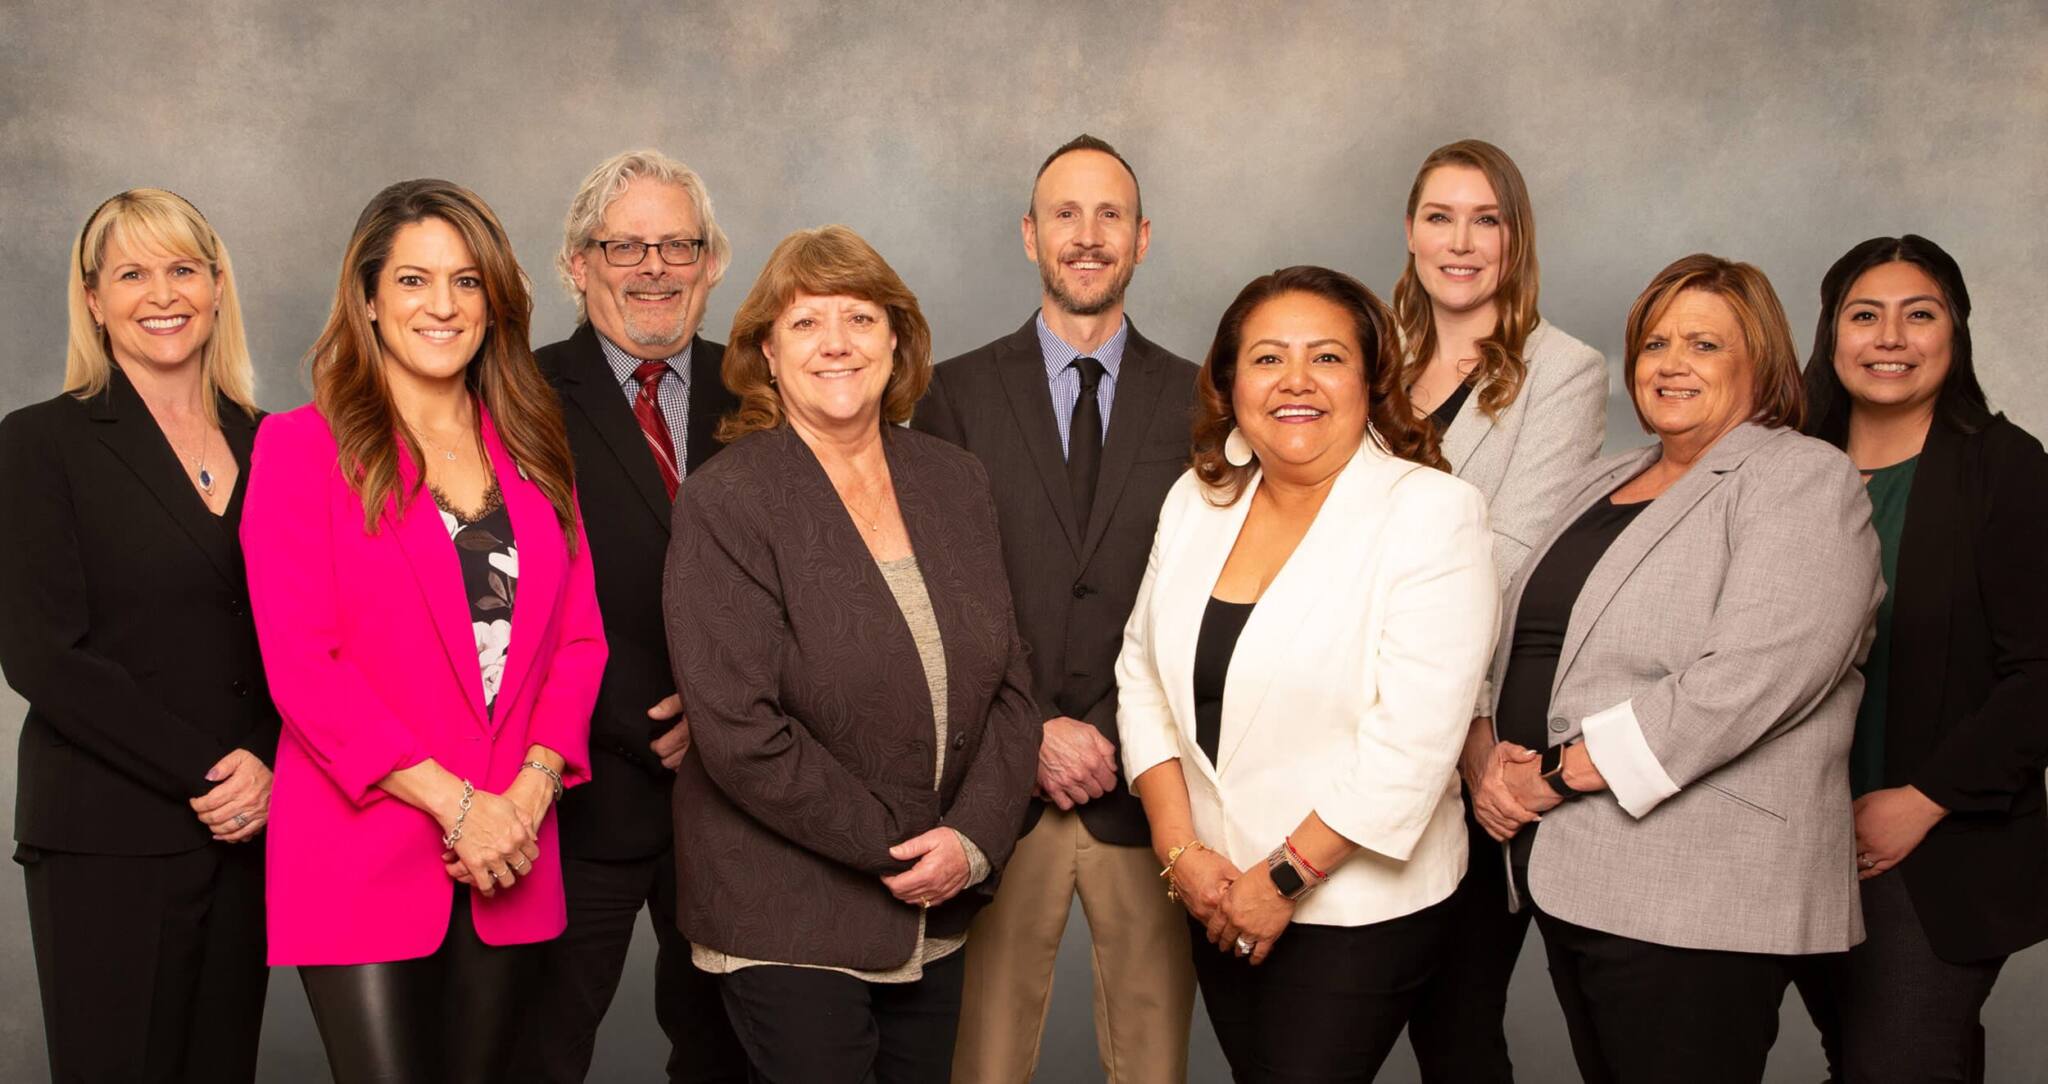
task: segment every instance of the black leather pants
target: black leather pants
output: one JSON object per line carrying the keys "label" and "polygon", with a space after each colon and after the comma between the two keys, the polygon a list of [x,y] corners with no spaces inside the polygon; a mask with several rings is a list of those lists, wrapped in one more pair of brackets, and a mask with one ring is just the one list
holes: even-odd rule
{"label": "black leather pants", "polygon": [[455,891],[448,933],[436,953],[420,959],[355,965],[301,967],[301,976],[336,1084],[473,1084],[522,1077],[512,1062],[515,1032],[522,1020],[521,999],[530,993],[538,946],[492,946],[479,941],[471,919],[469,890]]}

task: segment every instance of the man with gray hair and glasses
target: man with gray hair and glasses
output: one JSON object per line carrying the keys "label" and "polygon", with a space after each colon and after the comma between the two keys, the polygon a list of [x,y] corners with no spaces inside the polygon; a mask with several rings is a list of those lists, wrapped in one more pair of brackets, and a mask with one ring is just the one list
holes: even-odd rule
{"label": "man with gray hair and glasses", "polygon": [[535,351],[561,403],[610,655],[590,725],[591,782],[567,793],[558,809],[568,917],[566,932],[546,946],[548,979],[535,993],[520,1071],[554,1083],[582,1081],[589,1070],[598,1027],[617,989],[639,911],[648,908],[657,938],[654,1012],[671,1045],[666,1069],[669,1082],[745,1081],[748,1071],[713,978],[695,970],[675,917],[676,882],[670,802],[674,771],[689,747],[687,723],[667,657],[660,598],[672,503],[680,481],[717,450],[717,421],[738,404],[719,377],[724,346],[697,336],[707,296],[730,264],[731,252],[699,175],[656,150],[614,155],[588,174],[571,203],[556,267],[578,306],[579,325],[568,339]]}

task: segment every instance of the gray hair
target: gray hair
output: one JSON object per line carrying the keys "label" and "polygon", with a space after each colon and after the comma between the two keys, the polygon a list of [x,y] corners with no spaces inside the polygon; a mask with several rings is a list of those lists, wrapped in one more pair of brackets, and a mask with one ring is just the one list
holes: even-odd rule
{"label": "gray hair", "polygon": [[732,255],[728,239],[716,223],[710,199],[700,176],[687,166],[655,149],[643,149],[619,153],[599,164],[583,181],[573,199],[565,220],[563,245],[554,261],[563,285],[576,302],[578,323],[587,320],[584,299],[571,274],[571,261],[596,235],[611,204],[623,194],[634,177],[643,177],[680,187],[690,198],[706,242],[703,257],[708,263],[709,286],[716,286],[729,266]]}

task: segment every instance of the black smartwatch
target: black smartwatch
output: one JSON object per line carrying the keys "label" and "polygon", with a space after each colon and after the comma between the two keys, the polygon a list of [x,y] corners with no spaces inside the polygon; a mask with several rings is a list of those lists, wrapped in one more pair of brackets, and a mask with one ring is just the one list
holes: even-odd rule
{"label": "black smartwatch", "polygon": [[1298,900],[1316,885],[1309,882],[1287,857],[1284,844],[1268,856],[1267,862],[1270,878],[1279,894],[1290,900]]}
{"label": "black smartwatch", "polygon": [[1545,747],[1539,761],[1539,776],[1560,799],[1569,800],[1581,797],[1588,792],[1573,789],[1564,779],[1563,760],[1565,750],[1578,743]]}

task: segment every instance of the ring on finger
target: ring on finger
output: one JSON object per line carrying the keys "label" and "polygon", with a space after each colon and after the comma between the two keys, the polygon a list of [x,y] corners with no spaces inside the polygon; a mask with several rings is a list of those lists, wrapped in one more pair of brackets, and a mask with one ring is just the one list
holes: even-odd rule
{"label": "ring on finger", "polygon": [[236,813],[232,819],[236,828],[240,828],[245,827],[249,820],[249,815],[246,813]]}
{"label": "ring on finger", "polygon": [[1256,942],[1240,937],[1235,940],[1236,951],[1239,956],[1248,956],[1253,952],[1256,947]]}

